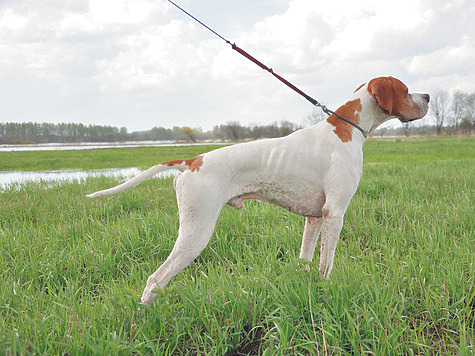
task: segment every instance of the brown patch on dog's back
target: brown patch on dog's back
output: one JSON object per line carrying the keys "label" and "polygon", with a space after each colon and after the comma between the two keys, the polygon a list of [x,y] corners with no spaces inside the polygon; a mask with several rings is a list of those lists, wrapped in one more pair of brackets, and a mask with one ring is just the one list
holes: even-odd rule
{"label": "brown patch on dog's back", "polygon": [[171,166],[179,165],[184,163],[188,168],[191,172],[198,171],[203,163],[203,156],[198,156],[193,158],[185,160],[174,160],[163,162],[162,164],[172,167]]}
{"label": "brown patch on dog's back", "polygon": [[162,163],[160,163],[164,165],[171,166],[178,165],[184,162],[184,160],[170,160],[172,161],[167,161]]}
{"label": "brown patch on dog's back", "polygon": [[191,159],[185,160],[185,162],[188,166],[189,168],[192,172],[197,171],[199,171],[199,168],[202,166],[203,162],[203,156],[198,156],[196,157]]}
{"label": "brown patch on dog's back", "polygon": [[[334,115],[331,115],[326,121],[335,127],[334,131],[341,141],[345,143],[352,141],[353,126]],[[356,124],[360,123],[359,122],[359,113],[362,109],[361,100],[358,99],[348,102],[336,110],[335,112]]]}

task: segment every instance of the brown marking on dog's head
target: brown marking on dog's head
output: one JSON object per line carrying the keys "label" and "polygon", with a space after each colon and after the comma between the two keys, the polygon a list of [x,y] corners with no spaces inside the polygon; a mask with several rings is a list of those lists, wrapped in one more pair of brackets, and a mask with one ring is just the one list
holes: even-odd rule
{"label": "brown marking on dog's head", "polygon": [[363,87],[366,83],[361,84],[359,87],[358,87],[355,89],[353,93],[355,93]]}
{"label": "brown marking on dog's head", "polygon": [[[334,132],[339,138],[342,142],[351,142],[352,138],[353,126],[334,115],[331,115],[326,121],[335,127]],[[359,113],[362,108],[361,100],[358,99],[348,102],[336,110],[335,112],[356,124],[360,123],[359,122]]]}
{"label": "brown marking on dog's head", "polygon": [[371,80],[368,84],[368,91],[378,103],[380,107],[390,115],[398,118],[404,122],[410,121],[422,118],[426,114],[428,109],[429,95],[425,94],[409,94],[407,86],[398,79],[391,77],[381,77]]}

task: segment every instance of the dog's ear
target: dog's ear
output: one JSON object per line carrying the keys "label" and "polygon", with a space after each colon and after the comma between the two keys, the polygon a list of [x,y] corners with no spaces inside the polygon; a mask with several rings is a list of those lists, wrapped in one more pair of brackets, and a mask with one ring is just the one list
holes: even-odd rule
{"label": "dog's ear", "polygon": [[391,77],[382,77],[371,80],[368,85],[368,91],[378,103],[381,108],[389,113],[389,115],[395,115],[394,109],[397,105],[398,100],[398,96],[396,92],[396,79]]}
{"label": "dog's ear", "polygon": [[353,93],[355,93],[363,87],[366,83],[364,83],[362,84],[355,89]]}

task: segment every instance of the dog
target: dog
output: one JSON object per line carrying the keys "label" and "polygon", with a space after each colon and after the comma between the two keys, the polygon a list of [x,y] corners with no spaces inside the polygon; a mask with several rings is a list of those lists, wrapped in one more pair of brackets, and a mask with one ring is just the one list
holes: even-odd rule
{"label": "dog", "polygon": [[[158,173],[171,169],[182,171],[174,180],[180,219],[178,238],[168,258],[148,279],[141,300],[142,305],[151,305],[157,295],[154,291],[164,288],[170,280],[197,258],[209,241],[222,208],[227,204],[239,210],[243,208],[243,201],[251,199],[266,201],[305,217],[305,224],[300,254],[301,259],[312,260],[319,235],[321,239],[319,268],[324,278],[328,278],[332,270],[335,251],[342,226],[344,215],[362,177],[363,155],[361,151],[366,137],[354,127],[333,114],[325,120],[313,126],[299,130],[285,137],[260,140],[224,147],[187,160],[176,160],[159,163],[126,182],[115,187],[88,195],[93,198],[117,193],[135,186]],[[357,88],[347,103],[337,109],[336,113],[353,122],[369,134],[384,122],[392,118],[398,118],[402,123],[420,119],[426,115],[430,98],[428,94],[409,94],[407,86],[398,79],[391,77],[378,77]]]}

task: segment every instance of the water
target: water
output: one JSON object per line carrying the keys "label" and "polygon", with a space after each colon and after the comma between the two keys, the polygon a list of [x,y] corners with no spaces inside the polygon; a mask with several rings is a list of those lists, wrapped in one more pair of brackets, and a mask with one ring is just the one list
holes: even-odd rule
{"label": "water", "polygon": [[[29,182],[38,182],[42,181],[49,182],[55,181],[68,182],[85,179],[89,177],[105,176],[128,179],[138,174],[142,171],[135,167],[127,168],[92,170],[85,171],[77,169],[77,170],[39,171],[16,171],[0,172],[0,188],[5,188],[9,185],[14,184],[23,184]],[[60,143],[41,144],[21,145],[0,145],[0,152],[19,151],[69,150],[82,150],[87,149],[110,148],[157,146],[179,146],[202,145],[219,145],[224,143],[213,142],[185,143],[178,143],[174,141],[128,141],[109,143],[105,142],[93,143],[62,144]],[[180,172],[176,170],[171,170],[157,174],[155,177],[167,177],[176,175]]]}
{"label": "water", "polygon": [[90,143],[63,144],[59,143],[37,144],[13,145],[0,145],[0,152],[23,151],[34,151],[57,150],[82,150],[87,149],[110,148],[140,147],[178,146],[207,145],[220,145],[224,143],[207,141],[196,143],[178,143],[174,141],[128,141],[124,142],[114,142],[110,143],[106,142]]}
{"label": "water", "polygon": [[[5,188],[12,184],[23,184],[29,182],[46,182],[59,181],[69,183],[78,180],[83,180],[90,177],[104,176],[128,179],[142,172],[141,170],[135,167],[129,168],[108,169],[94,170],[69,170],[47,171],[18,171],[0,172],[0,188]],[[169,171],[159,173],[154,177],[166,177],[178,175],[179,170],[167,170]]]}
{"label": "water", "polygon": [[[138,174],[142,171],[135,167],[130,168],[106,169],[85,171],[81,170],[34,171],[16,171],[0,172],[0,188],[5,188],[9,185],[14,184],[23,184],[29,182],[38,182],[42,181],[49,182],[55,181],[68,182],[85,179],[89,177],[105,176],[128,179]],[[138,147],[153,146],[151,147],[164,146],[179,146],[202,145],[220,145],[224,142],[216,142],[208,141],[196,143],[178,143],[174,141],[128,141],[110,143],[106,142],[92,143],[63,144],[59,143],[20,145],[0,145],[0,152],[19,151],[69,150],[76,150],[106,148]],[[176,170],[171,170],[157,174],[155,177],[167,177],[176,175],[180,172]]]}

